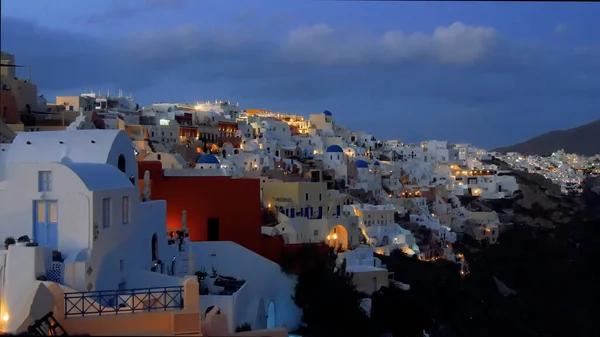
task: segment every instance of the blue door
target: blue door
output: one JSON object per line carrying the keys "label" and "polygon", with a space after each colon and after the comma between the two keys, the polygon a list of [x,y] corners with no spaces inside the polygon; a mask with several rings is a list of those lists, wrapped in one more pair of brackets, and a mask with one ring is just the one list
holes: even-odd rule
{"label": "blue door", "polygon": [[319,206],[318,211],[318,217],[321,218],[322,218],[322,215],[323,211],[322,206]]}
{"label": "blue door", "polygon": [[57,201],[34,201],[34,217],[33,240],[43,246],[48,246],[54,249],[58,249],[58,229],[57,206]]}

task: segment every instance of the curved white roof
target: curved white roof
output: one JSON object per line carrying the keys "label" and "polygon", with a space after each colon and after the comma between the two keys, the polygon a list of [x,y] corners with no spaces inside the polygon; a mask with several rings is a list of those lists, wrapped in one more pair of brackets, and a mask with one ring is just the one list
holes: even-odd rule
{"label": "curved white roof", "polygon": [[112,165],[96,163],[61,163],[65,166],[73,171],[82,181],[88,190],[92,191],[116,189],[127,188],[135,188],[135,187],[123,172],[122,172]]}
{"label": "curved white roof", "polygon": [[116,140],[123,137],[129,139],[125,132],[120,130],[68,130],[64,131],[24,132],[18,134],[12,143],[5,163],[43,162],[61,162],[64,157],[68,157],[73,162],[102,163],[106,163],[110,152],[114,145]]}

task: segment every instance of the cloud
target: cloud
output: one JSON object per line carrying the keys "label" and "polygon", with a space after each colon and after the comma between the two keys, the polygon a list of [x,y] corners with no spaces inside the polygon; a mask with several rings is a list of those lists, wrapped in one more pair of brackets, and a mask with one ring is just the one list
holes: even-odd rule
{"label": "cloud", "polygon": [[[600,92],[598,47],[584,46],[574,49],[514,42],[492,27],[474,26],[459,22],[422,32],[408,32],[396,29],[376,34],[366,31],[347,31],[325,24],[301,26],[284,31],[281,25],[252,25],[211,28],[191,24],[165,29],[158,29],[110,40],[68,31],[47,28],[28,21],[2,16],[2,50],[16,54],[18,63],[32,66],[34,80],[43,92],[71,93],[92,88],[121,88],[135,93],[141,104],[156,100],[192,100],[224,97],[257,107],[289,109],[300,114],[329,108],[343,113],[353,128],[383,128],[382,137],[396,137],[395,131],[416,135],[415,127],[401,123],[391,128],[390,120],[401,114],[415,123],[435,119],[438,126],[459,124],[444,133],[478,134],[469,129],[469,123],[479,120],[489,129],[489,136],[503,144],[508,128],[530,133],[536,130],[516,120],[564,109],[575,120],[589,117]],[[556,128],[562,125],[543,124],[558,120],[549,118],[538,127]],[[380,117],[364,122],[364,113],[375,113]],[[267,34],[275,29],[278,34]]]}
{"label": "cloud", "polygon": [[87,18],[87,22],[91,24],[102,24],[110,21],[128,19],[145,12],[167,10],[175,10],[180,9],[183,5],[183,0],[141,0],[143,1],[131,2],[109,1],[106,5],[106,9],[102,12],[96,13],[91,15]]}
{"label": "cloud", "polygon": [[570,31],[570,26],[566,23],[559,23],[555,28],[554,33],[560,36],[567,35]]}
{"label": "cloud", "polygon": [[[430,34],[420,32],[406,33],[399,30],[388,31],[378,36],[338,30],[324,24],[300,27],[291,30],[280,39],[267,39],[262,32],[251,29],[210,29],[190,24],[168,29],[157,29],[115,40],[106,40],[67,31],[47,28],[16,18],[2,17],[2,34],[3,48],[13,49],[19,59],[33,65],[41,86],[64,87],[113,83],[140,89],[147,85],[147,79],[175,76],[191,83],[219,78],[254,87],[252,91],[262,88],[287,98],[299,95],[300,91],[311,92],[310,88],[320,87],[315,82],[325,82],[319,96],[337,95],[339,90],[372,90],[373,94],[393,92],[406,96],[436,96],[466,102],[471,95],[476,102],[496,101],[511,96],[541,94],[546,90],[557,94],[567,84],[577,87],[582,84],[574,80],[578,65],[594,64],[595,48],[582,46],[574,52],[562,53],[511,44],[492,27],[472,26],[458,22],[445,27],[437,27]],[[66,72],[78,75],[66,81],[55,81]],[[547,55],[564,55],[553,62]],[[52,49],[47,53],[39,53],[39,47]],[[370,88],[374,82],[382,86],[376,90]],[[563,62],[566,67],[557,67],[557,62]]]}
{"label": "cloud", "polygon": [[443,64],[453,64],[457,65],[473,63],[485,57],[493,46],[498,37],[497,33],[492,27],[470,26],[456,22],[446,27],[437,27],[432,34],[418,33],[405,33],[399,30],[389,31],[378,37],[346,35],[324,24],[297,28],[289,33],[283,44],[285,56],[292,62],[326,66],[337,65],[349,65],[383,63],[395,63],[420,59],[424,59]]}

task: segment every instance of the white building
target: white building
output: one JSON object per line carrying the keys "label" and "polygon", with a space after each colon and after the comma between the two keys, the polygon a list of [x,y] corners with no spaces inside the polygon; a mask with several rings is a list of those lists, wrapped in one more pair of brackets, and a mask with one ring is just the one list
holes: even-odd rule
{"label": "white building", "polygon": [[[166,261],[178,255],[177,245],[168,246],[165,234],[166,203],[162,201],[140,202],[137,180],[137,166],[132,149],[132,142],[123,131],[107,130],[80,130],[34,133],[22,133],[14,140],[5,162],[6,178],[0,184],[0,220],[0,236],[17,238],[26,235],[41,246],[48,247],[54,258],[64,263],[55,280],[73,289],[85,291],[181,285],[182,279],[172,277],[164,279],[160,273],[151,273],[152,267],[157,272],[157,261]],[[26,287],[33,285],[23,280],[16,280],[6,275],[2,290],[6,306],[13,312],[23,310],[21,296],[31,290]]]}
{"label": "white building", "polygon": [[327,148],[323,157],[324,169],[331,169],[335,170],[335,174],[336,178],[341,179],[347,180],[348,173],[347,168],[347,160],[342,148],[337,145],[332,145]]}
{"label": "white building", "polygon": [[[256,329],[286,325],[294,329],[299,323],[301,314],[291,298],[295,282],[293,278],[281,273],[278,265],[232,242],[190,242],[186,239],[181,246],[166,235],[166,201],[149,200],[150,190],[145,190],[143,202],[140,197],[137,175],[137,166],[129,137],[123,131],[109,130],[72,131],[23,133],[16,138],[9,151],[4,151],[1,172],[5,173],[0,183],[0,235],[17,238],[26,235],[39,246],[22,248],[20,243],[0,252],[0,316],[5,317],[3,330],[14,332],[23,327],[26,320],[39,318],[53,308],[52,303],[65,303],[54,316],[61,316],[76,306],[66,296],[79,296],[89,302],[89,308],[74,308],[80,312],[98,316],[99,310],[116,312],[122,303],[109,303],[95,295],[99,291],[129,291],[144,289],[149,293],[156,287],[182,289],[185,277],[201,269],[217,268],[220,275],[234,276],[245,280],[244,286],[229,294],[221,294],[222,288],[213,283],[206,283],[216,291],[199,297],[194,307],[185,309],[192,319],[209,319],[212,306],[227,315],[226,332],[233,333],[236,327],[248,321]],[[173,290],[177,295],[162,290],[162,296],[176,296],[171,308],[182,311],[183,302],[177,303],[181,290]],[[52,299],[53,294],[45,290],[45,299],[38,297],[41,286],[61,292],[60,298]],[[51,303],[41,314],[30,304]],[[164,327],[169,331],[170,316]],[[186,297],[186,305],[195,304]],[[185,215],[181,224],[185,230]],[[43,275],[48,281],[38,281]],[[184,169],[167,169],[173,172]],[[118,317],[110,314],[103,317]]]}

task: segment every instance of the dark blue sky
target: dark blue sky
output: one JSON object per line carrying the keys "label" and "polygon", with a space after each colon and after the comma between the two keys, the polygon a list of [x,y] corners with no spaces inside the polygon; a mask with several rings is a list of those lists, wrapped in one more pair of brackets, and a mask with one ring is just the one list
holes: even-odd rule
{"label": "dark blue sky", "polygon": [[66,0],[50,1],[28,0],[2,0],[2,50],[17,54],[18,63],[32,66],[34,80],[46,96],[73,94],[91,90],[132,92],[138,102],[227,99],[240,102],[243,108],[260,108],[304,114],[330,109],[336,121],[353,129],[369,131],[382,138],[397,138],[410,142],[431,139],[465,141],[487,148],[517,142],[546,131],[576,126],[600,118],[600,3],[534,2],[410,2],[255,0],[248,1],[172,0]]}

